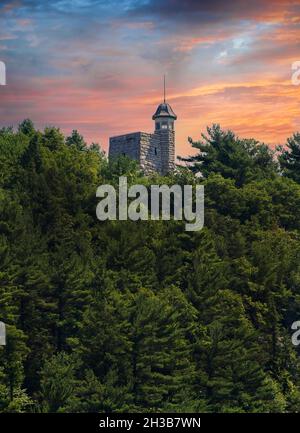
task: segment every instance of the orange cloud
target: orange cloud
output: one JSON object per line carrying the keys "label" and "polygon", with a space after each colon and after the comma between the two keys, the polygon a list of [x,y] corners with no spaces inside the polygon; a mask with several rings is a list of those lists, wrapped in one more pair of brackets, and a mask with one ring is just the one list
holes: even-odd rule
{"label": "orange cloud", "polygon": [[30,117],[41,129],[47,124],[58,125],[68,135],[72,129],[79,129],[88,142],[99,141],[106,150],[109,136],[138,130],[153,131],[152,115],[161,99],[160,78],[164,72],[168,72],[168,99],[179,118],[176,123],[177,154],[185,155],[192,152],[186,137],[199,138],[206,127],[214,122],[231,129],[241,136],[254,137],[271,145],[282,143],[296,130],[300,130],[300,87],[291,86],[291,61],[300,60],[299,0],[241,0],[237,2],[225,2],[221,12],[218,0],[206,2],[186,2],[171,0],[179,7],[170,9],[168,1],[160,2],[161,8],[157,9],[155,0],[150,1],[142,7],[141,15],[112,12],[101,21],[102,15],[89,16],[86,12],[63,14],[52,8],[49,17],[36,7],[29,16],[26,8],[18,8],[19,2],[15,2],[14,8],[0,9],[12,18],[5,23],[0,19],[6,47],[5,57],[8,73],[8,85],[0,87],[0,125],[16,124],[26,117]]}
{"label": "orange cloud", "polygon": [[[191,149],[187,142],[187,137],[191,136],[195,139],[199,138],[201,132],[205,131],[206,126],[215,122],[219,123],[225,128],[230,128],[241,136],[254,137],[272,145],[281,143],[299,127],[299,88],[293,86],[287,81],[280,82],[270,78],[270,79],[236,83],[217,83],[200,87],[183,92],[171,94],[168,99],[178,116],[178,120],[176,124],[177,146],[177,153],[181,155],[191,153]],[[151,131],[153,127],[151,116],[160,100],[160,96],[145,98],[139,95],[129,100],[98,90],[73,87],[71,80],[47,79],[39,79],[31,83],[31,88],[21,93],[10,93],[4,94],[6,110],[10,114],[9,108],[14,106],[17,101],[20,108],[15,114],[20,122],[26,116],[38,119],[38,125],[51,124],[61,126],[64,132],[68,133],[74,128],[79,128],[89,141],[101,141],[106,150],[109,136],[130,131],[141,130]],[[23,106],[31,106],[25,113]],[[1,118],[6,115],[2,111]]]}

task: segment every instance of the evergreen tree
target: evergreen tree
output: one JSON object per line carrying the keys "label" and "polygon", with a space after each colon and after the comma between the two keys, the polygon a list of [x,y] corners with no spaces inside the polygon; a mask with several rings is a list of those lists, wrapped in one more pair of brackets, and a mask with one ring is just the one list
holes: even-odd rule
{"label": "evergreen tree", "polygon": [[288,177],[292,179],[298,183],[300,183],[300,133],[298,132],[291,137],[287,140],[286,148],[281,148],[277,149],[280,151],[279,158],[280,166],[282,170],[284,176]]}
{"label": "evergreen tree", "polygon": [[201,173],[202,176],[207,177],[211,173],[219,173],[225,178],[229,178],[234,179],[237,185],[240,186],[252,180],[273,177],[276,172],[276,165],[273,159],[273,153],[267,146],[252,139],[240,139],[231,131],[222,131],[219,125],[214,124],[211,128],[207,128],[207,135],[202,134],[203,141],[194,142],[190,137],[189,141],[195,149],[199,149],[199,153],[195,156],[180,159],[189,163],[190,169],[195,173]]}
{"label": "evergreen tree", "polygon": [[[289,141],[290,146],[279,156],[283,177],[279,173],[271,151],[264,145],[253,140],[243,140],[215,125],[201,142],[195,144],[200,153],[189,160],[191,168],[179,167],[169,176],[143,176],[136,162],[124,157],[107,161],[98,146],[88,147],[76,130],[67,140],[56,127],[46,127],[44,131],[36,131],[31,121],[25,119],[16,132],[11,128],[1,128],[0,136],[0,318],[7,326],[7,346],[0,346],[0,412],[50,411],[55,412],[198,412],[298,412],[300,398],[299,349],[291,344],[291,324],[300,318],[300,225],[298,216],[300,207],[300,187],[297,176],[297,133]],[[149,191],[152,184],[205,185],[205,227],[199,232],[186,232],[182,221],[98,221],[95,215],[97,186],[108,183],[117,187],[121,175],[128,176],[128,185],[143,184]]]}
{"label": "evergreen tree", "polygon": [[66,142],[67,145],[70,146],[75,146],[77,150],[78,150],[82,151],[87,149],[86,141],[85,143],[83,136],[79,134],[80,133],[76,130],[73,130],[71,136],[67,137]]}
{"label": "evergreen tree", "polygon": [[20,123],[18,127],[18,131],[25,135],[30,136],[34,135],[36,131],[33,123],[30,119],[25,119]]}
{"label": "evergreen tree", "polygon": [[60,353],[45,361],[44,365],[40,373],[41,379],[41,388],[40,395],[42,411],[47,412],[60,412],[68,400],[74,393],[78,383],[75,376],[76,371],[80,367],[80,363],[73,357],[61,351]]}

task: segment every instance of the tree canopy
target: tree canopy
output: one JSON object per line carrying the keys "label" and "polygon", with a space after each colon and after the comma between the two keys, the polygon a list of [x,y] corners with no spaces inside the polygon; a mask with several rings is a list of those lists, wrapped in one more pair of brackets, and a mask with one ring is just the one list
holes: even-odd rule
{"label": "tree canopy", "polygon": [[[66,139],[59,129],[49,126],[38,132],[31,121],[25,119],[16,132],[11,128],[1,128],[0,133],[0,319],[7,325],[7,346],[0,346],[0,412],[298,412],[300,401],[299,350],[291,344],[291,324],[300,317],[300,212],[299,134],[293,136],[278,157],[265,145],[254,140],[241,139],[217,126],[212,126],[199,142],[190,141],[199,154],[185,159],[189,164],[164,177],[154,175],[145,177],[135,162],[122,157],[109,163],[98,144],[88,146],[77,130]],[[187,232],[183,221],[97,221],[96,216],[96,188],[105,182],[117,186],[120,175],[127,176],[129,185],[140,183],[148,188],[153,184],[203,184],[205,188],[205,226],[201,231]]]}

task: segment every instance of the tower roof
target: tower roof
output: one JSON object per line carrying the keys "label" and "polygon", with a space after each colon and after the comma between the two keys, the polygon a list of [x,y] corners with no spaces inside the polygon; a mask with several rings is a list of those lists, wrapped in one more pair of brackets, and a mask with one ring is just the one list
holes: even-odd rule
{"label": "tower roof", "polygon": [[152,118],[154,120],[159,117],[170,117],[174,119],[174,120],[178,119],[176,115],[169,104],[165,102],[162,102],[158,107]]}

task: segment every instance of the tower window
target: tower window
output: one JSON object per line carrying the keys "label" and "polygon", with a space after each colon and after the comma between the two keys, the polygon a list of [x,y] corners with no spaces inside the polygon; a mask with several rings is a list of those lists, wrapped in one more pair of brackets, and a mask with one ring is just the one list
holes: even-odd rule
{"label": "tower window", "polygon": [[166,122],[162,122],[162,129],[168,129],[168,123]]}
{"label": "tower window", "polygon": [[160,128],[160,123],[158,122],[154,125],[156,126],[156,130],[159,130]]}
{"label": "tower window", "polygon": [[157,147],[155,147],[154,150],[155,155],[157,155]]}

